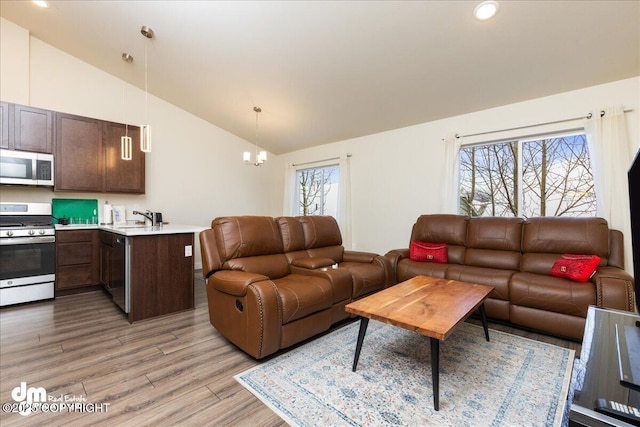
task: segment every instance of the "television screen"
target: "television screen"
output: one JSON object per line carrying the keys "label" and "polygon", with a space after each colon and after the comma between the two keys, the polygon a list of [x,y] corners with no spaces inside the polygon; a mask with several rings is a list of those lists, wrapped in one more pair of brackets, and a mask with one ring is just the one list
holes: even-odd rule
{"label": "television screen", "polygon": [[628,172],[629,200],[631,217],[632,243],[634,270],[634,274],[636,301],[637,310],[640,311],[640,150],[639,148]]}

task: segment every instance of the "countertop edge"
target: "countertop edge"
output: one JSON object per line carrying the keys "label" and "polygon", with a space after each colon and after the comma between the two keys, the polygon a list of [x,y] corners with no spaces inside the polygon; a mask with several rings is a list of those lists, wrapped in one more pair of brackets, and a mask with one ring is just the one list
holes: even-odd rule
{"label": "countertop edge", "polygon": [[93,224],[65,225],[55,224],[55,231],[92,230],[100,230],[114,233],[126,236],[139,236],[152,235],[173,234],[194,233],[198,233],[208,228],[207,227],[181,224],[169,224],[158,226],[125,226],[103,225]]}

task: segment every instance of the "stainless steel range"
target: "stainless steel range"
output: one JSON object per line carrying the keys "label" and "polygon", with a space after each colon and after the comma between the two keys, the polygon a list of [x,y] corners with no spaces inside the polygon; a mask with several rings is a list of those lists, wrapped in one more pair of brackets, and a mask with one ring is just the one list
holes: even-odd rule
{"label": "stainless steel range", "polygon": [[55,268],[55,229],[52,223],[51,205],[47,203],[10,203],[2,202],[0,206],[0,306],[4,306],[45,299],[54,298]]}

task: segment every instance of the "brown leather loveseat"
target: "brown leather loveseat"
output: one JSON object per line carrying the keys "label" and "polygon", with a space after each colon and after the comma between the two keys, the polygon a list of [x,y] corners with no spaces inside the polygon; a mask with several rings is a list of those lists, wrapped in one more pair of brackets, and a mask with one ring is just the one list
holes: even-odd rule
{"label": "brown leather loveseat", "polygon": [[317,216],[305,217],[282,217],[238,216],[213,219],[211,228],[200,233],[203,273],[206,281],[210,322],[223,336],[250,355],[259,359],[325,331],[333,324],[348,317],[343,307],[351,301],[384,288],[393,281],[388,258],[376,254],[344,250],[338,225],[332,217]]}
{"label": "brown leather loveseat", "polygon": [[[393,266],[398,283],[418,275],[424,275],[484,284],[495,287],[484,305],[488,317],[559,336],[581,340],[589,305],[632,311],[634,306],[633,278],[624,271],[622,232],[609,229],[607,222],[600,218],[541,217],[528,219],[500,217],[471,217],[456,215],[421,215],[413,226],[410,240],[447,244],[448,258],[447,263],[422,262],[410,260],[409,249],[396,249],[386,254]],[[549,275],[553,264],[563,254],[591,254],[601,257],[600,266],[588,282],[582,283]]]}

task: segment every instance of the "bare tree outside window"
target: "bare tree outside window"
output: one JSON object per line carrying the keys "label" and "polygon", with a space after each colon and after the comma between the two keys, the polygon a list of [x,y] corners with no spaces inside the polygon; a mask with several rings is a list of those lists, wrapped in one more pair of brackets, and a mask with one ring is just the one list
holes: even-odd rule
{"label": "bare tree outside window", "polygon": [[304,169],[297,171],[297,198],[298,214],[303,216],[314,215],[331,215],[335,217],[337,213],[338,189],[338,179],[339,169],[337,165],[332,166]]}
{"label": "bare tree outside window", "polygon": [[472,216],[516,216],[518,208],[517,201],[517,141],[504,143],[462,148],[460,152],[460,196],[461,200],[460,209],[462,213]]}
{"label": "bare tree outside window", "polygon": [[595,216],[596,205],[593,179],[585,134],[576,135],[530,141],[523,143],[523,213],[524,217],[539,216]]}
{"label": "bare tree outside window", "polygon": [[521,216],[526,218],[534,216],[595,216],[595,195],[586,138],[583,133],[550,137],[512,141],[465,147],[460,150],[460,213],[472,216]]}

